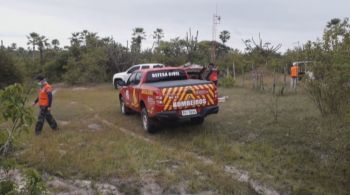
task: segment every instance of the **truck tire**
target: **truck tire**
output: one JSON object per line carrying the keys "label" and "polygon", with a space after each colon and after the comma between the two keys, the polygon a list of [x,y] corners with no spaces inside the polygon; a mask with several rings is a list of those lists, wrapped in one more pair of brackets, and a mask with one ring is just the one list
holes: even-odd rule
{"label": "truck tire", "polygon": [[115,89],[117,89],[121,86],[120,83],[122,80],[120,79],[115,79],[113,83]]}
{"label": "truck tire", "polygon": [[144,107],[142,107],[141,116],[142,125],[143,129],[149,133],[155,133],[157,131],[156,126],[156,124],[155,120],[151,119],[148,115],[147,109]]}
{"label": "truck tire", "polygon": [[120,99],[120,111],[123,115],[127,115],[131,113],[131,109],[126,106],[124,101],[123,98],[124,97],[120,97],[119,101]]}
{"label": "truck tire", "polygon": [[204,121],[204,117],[194,117],[196,118],[192,118],[190,119],[192,124],[197,125],[199,125],[203,123]]}

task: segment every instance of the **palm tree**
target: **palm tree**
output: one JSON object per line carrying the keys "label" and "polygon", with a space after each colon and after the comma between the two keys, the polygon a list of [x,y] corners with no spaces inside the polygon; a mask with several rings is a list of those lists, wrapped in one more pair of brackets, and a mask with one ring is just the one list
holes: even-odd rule
{"label": "palm tree", "polygon": [[44,61],[43,60],[44,49],[50,46],[50,43],[48,42],[48,38],[47,38],[44,36],[40,36],[37,38],[38,42],[37,43],[40,54],[40,63],[42,66]]}
{"label": "palm tree", "polygon": [[141,50],[141,48],[142,40],[146,39],[146,35],[143,28],[139,27],[136,27],[133,31],[132,44],[135,50],[139,53]]}
{"label": "palm tree", "polygon": [[[159,28],[157,28],[153,33],[152,38],[153,36],[153,38],[156,42],[157,43],[157,47],[159,47],[160,43],[160,41],[164,36],[163,30]],[[152,47],[153,49],[153,46]]]}
{"label": "palm tree", "polygon": [[16,43],[12,43],[10,47],[12,51],[13,50],[16,50],[17,48],[17,44]]}
{"label": "palm tree", "polygon": [[72,33],[72,37],[70,39],[71,46],[77,46],[79,47],[81,43],[81,39],[79,37],[80,33],[78,32],[74,32],[76,33]]}
{"label": "palm tree", "polygon": [[35,47],[38,43],[38,39],[39,35],[40,34],[33,32],[28,35],[30,36],[27,36],[28,41],[27,44],[27,45],[31,45],[32,47],[32,59],[34,64],[34,61]]}
{"label": "palm tree", "polygon": [[98,33],[90,32],[87,31],[84,36],[85,44],[87,48],[92,47],[96,47],[98,46],[99,38],[97,34]]}
{"label": "palm tree", "polygon": [[51,42],[51,43],[56,51],[57,49],[58,51],[60,43],[58,39],[53,39]]}
{"label": "palm tree", "polygon": [[146,37],[146,35],[143,28],[139,27],[137,27],[133,29],[132,39],[131,48],[132,62],[135,63],[138,61],[138,55],[141,51],[141,47],[142,39],[143,41]]}

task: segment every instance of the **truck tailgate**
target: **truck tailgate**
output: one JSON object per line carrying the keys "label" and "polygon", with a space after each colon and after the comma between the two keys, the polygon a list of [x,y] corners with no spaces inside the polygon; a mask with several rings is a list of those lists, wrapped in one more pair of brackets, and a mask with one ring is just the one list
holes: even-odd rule
{"label": "truck tailgate", "polygon": [[163,82],[155,83],[153,84],[158,85],[154,87],[159,87],[161,90],[163,98],[163,104],[164,106],[163,111],[167,111],[189,109],[198,108],[210,106],[217,104],[217,94],[215,85],[208,81],[198,80],[185,80],[183,81],[177,81],[173,83],[169,82]]}

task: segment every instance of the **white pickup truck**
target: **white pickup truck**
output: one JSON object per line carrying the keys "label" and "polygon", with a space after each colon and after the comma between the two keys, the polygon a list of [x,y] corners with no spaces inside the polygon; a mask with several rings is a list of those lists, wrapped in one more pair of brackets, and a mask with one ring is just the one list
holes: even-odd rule
{"label": "white pickup truck", "polygon": [[121,86],[121,81],[125,81],[123,82],[126,83],[128,79],[133,72],[137,70],[144,69],[160,68],[165,67],[165,65],[157,63],[150,63],[146,64],[140,64],[134,65],[129,68],[124,72],[122,72],[114,74],[112,82],[113,82],[113,85],[116,89]]}

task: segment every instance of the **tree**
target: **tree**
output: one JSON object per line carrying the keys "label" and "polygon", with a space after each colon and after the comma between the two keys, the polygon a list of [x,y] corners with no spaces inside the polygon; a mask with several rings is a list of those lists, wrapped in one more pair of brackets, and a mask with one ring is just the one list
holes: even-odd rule
{"label": "tree", "polygon": [[[152,38],[153,36],[153,38],[157,44],[157,47],[159,47],[161,39],[165,36],[164,35],[163,30],[161,28],[157,28],[153,33]],[[159,52],[159,49],[156,50]]]}
{"label": "tree", "polygon": [[31,45],[32,47],[32,57],[33,63],[34,65],[35,51],[35,47],[37,46],[38,42],[39,35],[40,34],[33,32],[28,35],[30,36],[27,36],[27,40],[28,39],[27,45]]}
{"label": "tree", "polygon": [[85,45],[87,48],[91,48],[100,46],[100,43],[102,43],[98,35],[96,34],[98,33],[91,32],[84,30],[81,34],[81,39],[85,41]]}
{"label": "tree", "polygon": [[73,34],[72,32],[72,37],[68,39],[70,39],[70,42],[71,46],[80,46],[81,42],[81,40],[79,38],[80,33],[78,32],[74,32]]}
{"label": "tree", "polygon": [[225,44],[230,38],[230,32],[226,30],[225,30],[221,32],[219,36],[220,39],[224,45],[225,45]]}
{"label": "tree", "polygon": [[257,65],[268,64],[268,62],[269,58],[278,56],[278,51],[282,46],[282,44],[273,45],[272,43],[268,42],[263,42],[259,32],[258,41],[258,42],[252,37],[251,39],[243,40],[243,44],[244,43],[246,47],[245,49],[248,53],[249,59],[250,57],[253,62],[253,63],[257,63]]}
{"label": "tree", "polygon": [[105,38],[102,39],[98,37],[97,33],[94,33],[85,30],[81,32],[73,33],[71,39],[71,45],[68,51],[69,56],[65,61],[64,70],[64,74],[63,79],[70,84],[74,84],[95,83],[105,81],[107,77],[107,71],[108,53],[106,50],[107,45],[106,44],[107,39]]}
{"label": "tree", "polygon": [[197,30],[195,35],[192,35],[192,33],[191,29],[188,30],[190,31],[186,33],[186,38],[183,42],[183,43],[185,46],[187,53],[188,62],[193,63],[195,58],[197,57],[198,43],[198,30]]}
{"label": "tree", "polygon": [[39,49],[40,56],[40,60],[41,70],[44,63],[44,51],[46,47],[47,49],[50,45],[48,41],[48,40],[49,39],[44,36],[39,36],[37,39],[38,51]]}
{"label": "tree", "polygon": [[323,39],[324,43],[323,46],[328,57],[332,59],[336,64],[341,65],[341,64],[346,65],[344,64],[350,65],[350,27],[349,20],[350,19],[346,18],[343,20],[336,18],[328,22],[326,27],[324,31]]}
{"label": "tree", "polygon": [[126,47],[123,46],[119,43],[115,42],[112,38],[108,38],[107,40],[106,38],[102,39],[104,41],[105,49],[105,50],[108,56],[108,60],[106,66],[106,71],[110,79],[112,77],[114,73],[122,71],[126,69],[132,62],[129,54]]}
{"label": "tree", "polygon": [[348,18],[346,18],[343,20],[342,20],[338,18],[335,18],[328,22],[324,31],[323,40],[324,38],[324,44],[326,50],[334,50],[338,49],[338,47],[343,41],[349,33],[350,27]]}
{"label": "tree", "polygon": [[10,47],[10,49],[14,51],[15,50],[17,49],[17,44],[16,43],[12,43]]}
{"label": "tree", "polygon": [[5,88],[5,89],[0,91],[0,103],[1,101],[0,109],[2,114],[0,116],[0,123],[4,122],[10,125],[7,127],[1,127],[0,131],[0,135],[1,139],[0,140],[4,140],[4,143],[0,143],[0,155],[7,155],[10,151],[13,145],[15,139],[21,132],[30,128],[33,121],[33,116],[32,109],[26,104],[31,91],[29,90],[26,91],[22,86],[18,84],[14,84]]}
{"label": "tree", "polygon": [[55,50],[58,50],[59,48],[60,43],[58,39],[53,39],[51,42],[52,45]]}
{"label": "tree", "polygon": [[16,66],[15,67],[15,62],[12,56],[8,54],[9,53],[4,50],[0,50],[0,89],[4,88],[5,87],[16,82],[21,82],[22,78],[22,76],[20,72]]}
{"label": "tree", "polygon": [[145,33],[143,28],[139,27],[135,27],[137,28],[133,29],[132,46],[132,50],[134,49],[135,52],[140,53],[141,49],[142,40],[146,39],[146,33]]}
{"label": "tree", "polygon": [[138,61],[139,55],[141,52],[141,48],[142,40],[146,39],[146,35],[143,28],[139,27],[137,27],[133,29],[132,39],[131,50],[132,55],[133,63],[134,64]]}
{"label": "tree", "polygon": [[343,20],[335,18],[328,22],[324,30],[323,40],[309,41],[304,45],[306,55],[311,57],[309,58],[314,62],[309,66],[308,70],[312,72],[314,79],[305,80],[305,90],[320,112],[324,117],[332,115],[343,116],[349,111],[350,103],[350,87],[349,83],[350,79],[350,27],[348,17]]}

